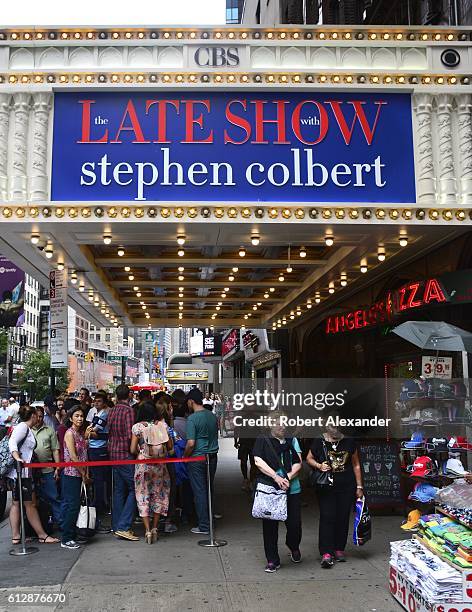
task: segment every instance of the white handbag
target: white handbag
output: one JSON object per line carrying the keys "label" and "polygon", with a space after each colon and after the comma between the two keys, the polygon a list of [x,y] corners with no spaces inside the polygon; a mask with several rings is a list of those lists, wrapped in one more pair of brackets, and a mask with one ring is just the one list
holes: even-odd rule
{"label": "white handbag", "polygon": [[269,485],[259,482],[256,486],[252,511],[253,518],[257,518],[278,521],[285,521],[287,518],[287,492]]}
{"label": "white handbag", "polygon": [[81,490],[81,504],[76,524],[76,527],[81,530],[86,530],[89,532],[95,532],[96,524],[96,508],[89,505],[88,497],[87,493],[87,489],[84,483],[82,483]]}

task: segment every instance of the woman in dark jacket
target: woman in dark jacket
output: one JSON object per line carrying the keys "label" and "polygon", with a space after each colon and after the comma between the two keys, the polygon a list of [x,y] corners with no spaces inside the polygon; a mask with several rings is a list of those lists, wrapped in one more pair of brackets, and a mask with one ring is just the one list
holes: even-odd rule
{"label": "woman in dark jacket", "polygon": [[[299,479],[299,473],[302,467],[300,446],[296,438],[284,438],[285,432],[283,427],[278,425],[271,428],[271,436],[259,436],[255,443],[253,451],[255,464],[259,471],[258,481],[275,487],[287,491],[287,519],[285,523],[287,531],[286,538],[286,544],[290,551],[291,559],[295,564],[301,561],[300,545],[302,533],[301,524],[301,487]],[[267,560],[266,572],[272,573],[280,569],[280,557],[278,551],[278,521],[262,519],[264,547]]]}
{"label": "woman in dark jacket", "polygon": [[335,561],[341,562],[345,561],[345,550],[348,534],[350,517],[355,499],[363,497],[362,475],[356,443],[354,439],[346,437],[335,426],[327,426],[323,436],[313,440],[312,445],[307,457],[307,463],[313,468],[322,472],[329,472],[332,476],[332,482],[330,486],[317,487],[317,492],[320,510],[319,531],[319,550],[321,557],[321,566],[326,569],[331,568]]}

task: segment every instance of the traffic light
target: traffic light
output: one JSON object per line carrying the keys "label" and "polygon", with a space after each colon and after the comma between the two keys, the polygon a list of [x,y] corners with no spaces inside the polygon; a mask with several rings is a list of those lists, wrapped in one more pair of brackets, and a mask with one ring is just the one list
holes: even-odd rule
{"label": "traffic light", "polygon": [[156,344],[153,348],[153,353],[152,351],[153,357],[158,357],[159,355],[159,350],[157,345]]}

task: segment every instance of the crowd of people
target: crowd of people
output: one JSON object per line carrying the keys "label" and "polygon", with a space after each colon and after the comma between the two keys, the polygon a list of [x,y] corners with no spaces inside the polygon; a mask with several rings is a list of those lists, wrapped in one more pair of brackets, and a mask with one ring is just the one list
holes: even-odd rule
{"label": "crowd of people", "polygon": [[[50,544],[60,543],[64,549],[76,549],[89,540],[77,531],[77,520],[84,491],[90,491],[97,518],[95,533],[111,533],[122,540],[135,541],[140,539],[132,529],[137,510],[144,526],[146,543],[153,544],[158,540],[160,531],[171,533],[177,530],[174,519],[178,514],[181,526],[196,521],[190,532],[197,534],[209,534],[206,461],[179,463],[146,463],[145,460],[179,457],[208,457],[212,487],[217,464],[219,422],[213,406],[205,405],[203,393],[195,387],[187,394],[178,388],[170,395],[164,392],[153,395],[147,390],[141,390],[137,398],[126,384],[117,386],[113,398],[106,391],[99,391],[92,397],[86,388],[81,389],[76,397],[65,396],[45,399],[44,406],[20,405],[17,413],[4,418],[3,427],[10,427],[8,446],[15,463],[7,475],[5,486],[13,493],[10,517],[13,546],[20,543],[19,483],[17,470],[21,468],[23,501],[29,526],[36,533],[39,543]],[[113,467],[73,465],[87,461],[100,462],[108,460],[118,462]],[[44,525],[40,511],[42,502],[47,508],[48,525]],[[20,467],[34,462],[51,463],[49,467]],[[139,464],[118,463],[130,459],[144,460]]]}
{"label": "crowd of people", "polygon": [[[189,457],[207,457],[212,491],[216,470],[224,400],[216,395],[204,394],[196,387],[186,393],[179,388],[170,395],[162,391],[154,395],[149,390],[141,390],[137,398],[126,384],[117,387],[113,396],[101,390],[92,397],[85,387],[74,397],[46,398],[44,406],[24,405],[11,408],[12,402],[2,401],[2,426],[13,426],[9,439],[9,448],[13,457],[19,464],[32,462],[51,463],[50,467],[22,469],[23,500],[29,525],[41,544],[60,543],[64,549],[77,549],[89,540],[76,527],[84,490],[90,490],[97,517],[95,533],[111,533],[124,541],[137,541],[141,539],[133,530],[137,512],[144,527],[144,541],[149,544],[157,543],[160,532],[171,533],[177,530],[176,523],[190,526],[193,534],[208,534],[210,529],[208,501],[207,461],[180,463],[146,463],[146,460]],[[259,481],[287,493],[286,545],[295,564],[301,561],[300,543],[302,538],[301,503],[301,475],[303,459],[315,471],[329,474],[332,486],[319,488],[317,493],[320,510],[319,533],[319,549],[322,568],[331,568],[335,562],[344,562],[351,511],[355,499],[363,496],[361,471],[355,441],[330,426],[322,437],[308,442],[290,436],[278,425],[256,438],[248,438],[237,429],[234,434],[234,444],[237,449],[243,477],[243,490],[251,492]],[[262,530],[267,572],[276,572],[280,566],[278,547],[278,521],[262,518]],[[7,485],[12,494],[10,517],[13,544],[20,544],[20,525],[18,473],[14,465],[7,476]],[[113,467],[73,465],[88,461],[99,463],[108,459],[117,463]],[[42,523],[41,502],[47,506],[48,525]],[[144,460],[138,464],[119,463],[130,459]]]}

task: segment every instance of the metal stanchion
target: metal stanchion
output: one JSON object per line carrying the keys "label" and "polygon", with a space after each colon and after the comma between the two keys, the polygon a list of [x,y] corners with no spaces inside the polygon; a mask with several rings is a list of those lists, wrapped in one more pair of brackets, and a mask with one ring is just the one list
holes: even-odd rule
{"label": "metal stanchion", "polygon": [[14,549],[14,548],[9,551],[9,554],[15,556],[24,556],[28,555],[33,554],[39,551],[39,548],[30,546],[26,547],[26,539],[25,526],[24,515],[23,500],[22,477],[22,472],[21,463],[17,461],[16,464],[18,489],[19,491],[20,518],[21,536],[21,549]]}
{"label": "metal stanchion", "polygon": [[197,543],[203,547],[221,547],[227,545],[227,540],[215,540],[214,537],[213,520],[212,497],[211,485],[210,472],[210,463],[209,456],[207,453],[206,458],[207,481],[208,497],[209,523],[209,540],[202,540]]}

